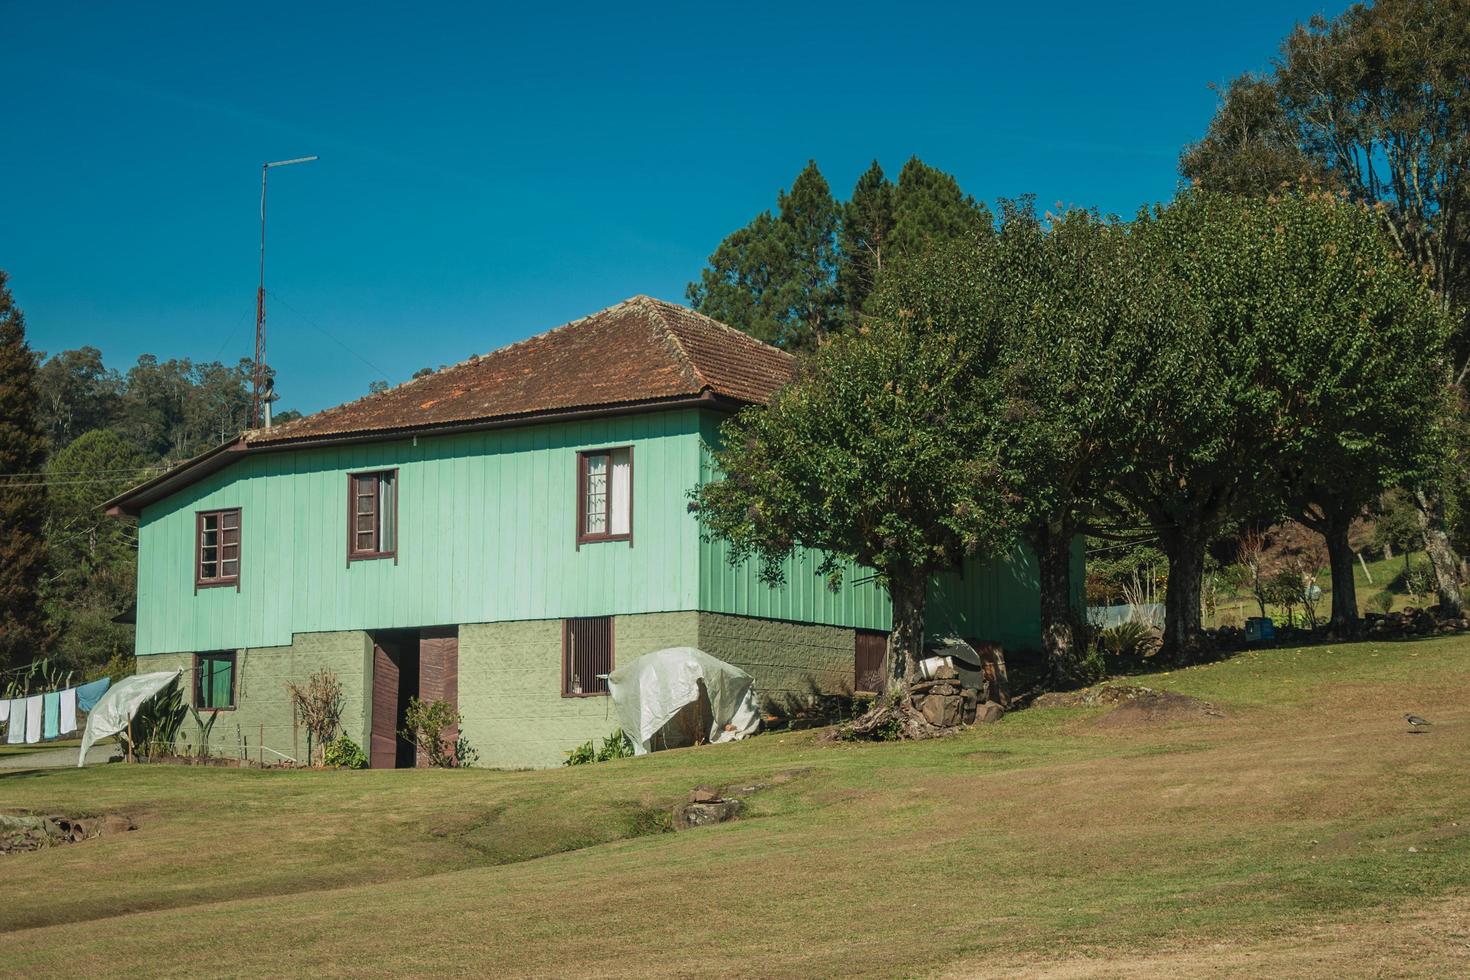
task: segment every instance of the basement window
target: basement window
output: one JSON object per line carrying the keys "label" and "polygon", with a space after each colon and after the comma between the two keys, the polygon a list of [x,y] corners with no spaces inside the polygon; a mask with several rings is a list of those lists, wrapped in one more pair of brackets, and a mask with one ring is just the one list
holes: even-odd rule
{"label": "basement window", "polygon": [[632,447],[619,447],[578,453],[578,544],[600,541],[632,541]]}
{"label": "basement window", "polygon": [[397,501],[396,485],[397,469],[349,474],[348,525],[348,560],[396,557]]}
{"label": "basement window", "polygon": [[613,671],[614,664],[614,643],[613,616],[572,618],[563,621],[563,697],[605,696],[609,693],[605,676]]}
{"label": "basement window", "polygon": [[197,710],[222,710],[235,708],[234,687],[236,656],[235,652],[212,652],[195,655],[194,684],[194,705]]}
{"label": "basement window", "polygon": [[239,508],[198,512],[196,519],[196,587],[233,586],[238,588],[240,572],[241,512]]}

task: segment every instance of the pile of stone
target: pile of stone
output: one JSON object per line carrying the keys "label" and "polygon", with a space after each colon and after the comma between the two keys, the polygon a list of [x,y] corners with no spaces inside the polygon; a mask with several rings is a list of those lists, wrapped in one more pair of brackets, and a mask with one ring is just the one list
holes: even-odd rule
{"label": "pile of stone", "polygon": [[1003,706],[993,701],[979,702],[979,692],[962,686],[958,673],[951,665],[938,667],[931,679],[918,681],[911,686],[911,694],[914,707],[930,725],[940,729],[952,729],[964,724],[988,723],[998,721],[1004,712]]}
{"label": "pile of stone", "polygon": [[1437,608],[1431,609],[1416,607],[1409,607],[1401,611],[1392,612],[1385,615],[1370,613],[1365,616],[1366,631],[1369,636],[1417,636],[1458,633],[1470,630],[1470,621],[1462,617],[1441,617]]}
{"label": "pile of stone", "polygon": [[708,787],[698,787],[690,792],[688,802],[677,805],[672,816],[674,829],[680,831],[733,820],[743,812],[743,802],[735,798],[725,798],[719,790]]}
{"label": "pile of stone", "polygon": [[0,854],[35,850],[133,830],[135,826],[128,817],[113,814],[92,818],[70,818],[58,815],[39,816],[26,814],[0,814]]}

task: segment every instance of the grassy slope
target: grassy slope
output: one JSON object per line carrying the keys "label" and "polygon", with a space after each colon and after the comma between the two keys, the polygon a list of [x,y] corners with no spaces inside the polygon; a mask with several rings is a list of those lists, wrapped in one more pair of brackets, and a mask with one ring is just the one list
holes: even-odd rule
{"label": "grassy slope", "polygon": [[[1404,562],[1402,558],[1368,560],[1368,572],[1372,577],[1371,584],[1360,563],[1354,563],[1355,592],[1360,613],[1378,611],[1369,603],[1373,597],[1386,590],[1390,591],[1393,611],[1416,605],[1433,605],[1436,600],[1430,597],[1417,600],[1410,595],[1389,590],[1390,584],[1404,571]],[[1259,615],[1259,605],[1250,593],[1233,594],[1226,592],[1219,600],[1216,614],[1207,625],[1228,625],[1242,626],[1246,617]],[[1323,593],[1317,603],[1318,614],[1325,620],[1330,616],[1332,591],[1330,571],[1324,568],[1319,573],[1317,582]],[[1275,604],[1267,604],[1267,613],[1277,624],[1284,624],[1287,619],[1285,608]],[[1413,552],[1409,558],[1417,565],[1424,565],[1428,560],[1423,552]],[[1304,613],[1298,606],[1295,612],[1298,625],[1302,625]]]}
{"label": "grassy slope", "polygon": [[[1346,963],[1353,963],[1395,917],[1470,895],[1470,785],[1463,773],[1470,742],[1470,640],[1450,639],[1256,652],[1219,664],[1140,679],[1221,704],[1229,716],[1123,731],[1092,728],[1097,709],[1038,709],[939,743],[823,747],[810,734],[765,736],[740,745],[681,751],[573,770],[533,773],[446,772],[272,773],[133,767],[0,775],[4,805],[73,812],[126,811],[141,823],[137,833],[1,860],[9,901],[0,906],[0,961],[18,972],[210,972],[625,974],[700,972],[752,975],[1061,969],[1068,976],[1125,962],[1140,975],[1192,972],[1162,952],[1225,941],[1255,969],[1282,963],[1315,930],[1335,928]],[[698,783],[745,784],[796,770],[796,777],[750,796],[751,820],[686,834],[645,834],[655,814]],[[1470,971],[1465,935],[1455,933],[1395,951],[1390,966],[1441,974]],[[1430,735],[1406,736],[1398,715],[1413,709],[1440,722]]]}

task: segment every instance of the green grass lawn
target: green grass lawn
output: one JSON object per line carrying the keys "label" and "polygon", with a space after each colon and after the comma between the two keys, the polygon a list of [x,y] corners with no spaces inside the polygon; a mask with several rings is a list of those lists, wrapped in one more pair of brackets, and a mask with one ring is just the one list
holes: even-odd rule
{"label": "green grass lawn", "polygon": [[[1470,638],[1254,651],[1221,663],[1132,679],[1211,701],[1226,713],[1127,727],[1097,725],[1102,708],[1037,708],[946,740],[906,745],[825,744],[811,731],[550,772],[275,772],[120,765],[0,774],[2,805],[72,814],[125,812],[140,824],[137,832],[0,859],[7,901],[0,903],[0,963],[18,975],[107,973],[164,974],[838,975],[1023,974],[1164,976],[1226,973],[1453,975],[1470,972],[1470,704]],[[661,832],[668,809],[697,784],[754,785],[746,820],[682,834]],[[1428,735],[1405,735],[1404,710],[1438,722]]]}

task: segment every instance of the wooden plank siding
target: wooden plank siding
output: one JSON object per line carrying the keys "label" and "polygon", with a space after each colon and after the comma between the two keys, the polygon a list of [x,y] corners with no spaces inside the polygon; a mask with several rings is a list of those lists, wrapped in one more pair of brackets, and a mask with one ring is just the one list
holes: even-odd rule
{"label": "wooden plank siding", "polygon": [[[277,453],[250,457],[145,509],[140,522],[137,648],[139,654],[289,645],[293,633],[354,629],[376,629],[696,609],[698,528],[685,495],[698,478],[698,424],[694,409],[429,438]],[[614,445],[634,445],[635,540],[575,545],[576,451]],[[348,563],[345,548],[345,499],[348,473],[396,466],[399,471],[398,559]],[[239,505],[243,539],[240,589],[206,589],[194,594],[193,553],[196,510]]]}

